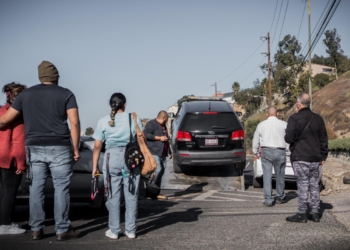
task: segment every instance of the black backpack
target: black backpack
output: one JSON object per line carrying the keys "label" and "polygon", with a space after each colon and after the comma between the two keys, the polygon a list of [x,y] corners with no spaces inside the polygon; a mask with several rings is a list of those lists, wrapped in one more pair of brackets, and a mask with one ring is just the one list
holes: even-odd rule
{"label": "black backpack", "polygon": [[129,112],[129,118],[130,136],[130,140],[128,144],[126,145],[125,156],[124,154],[125,163],[131,174],[133,174],[133,170],[138,167],[142,168],[142,167],[144,163],[144,157],[139,147],[137,140],[136,135],[134,137],[132,136],[131,123],[131,115]]}

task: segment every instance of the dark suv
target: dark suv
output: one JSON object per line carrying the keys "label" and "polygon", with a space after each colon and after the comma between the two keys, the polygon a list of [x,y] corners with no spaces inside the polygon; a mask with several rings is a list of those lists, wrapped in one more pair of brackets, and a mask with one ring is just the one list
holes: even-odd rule
{"label": "dark suv", "polygon": [[242,125],[231,105],[227,102],[219,99],[199,99],[193,98],[181,103],[178,111],[172,123],[171,144],[173,151],[173,167],[175,173],[182,173],[182,166],[206,166],[233,165],[239,170],[245,169],[246,154],[244,134],[244,130]]}

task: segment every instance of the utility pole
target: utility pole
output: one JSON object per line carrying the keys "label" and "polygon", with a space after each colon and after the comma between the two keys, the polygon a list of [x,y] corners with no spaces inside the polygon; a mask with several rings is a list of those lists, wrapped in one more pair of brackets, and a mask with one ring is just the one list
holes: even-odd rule
{"label": "utility pole", "polygon": [[310,0],[308,0],[308,25],[309,43],[309,88],[310,104],[310,108],[312,111],[312,90],[311,71],[311,26],[310,15],[311,9],[310,4]]}
{"label": "utility pole", "polygon": [[268,31],[267,35],[268,45],[268,83],[269,99],[269,106],[273,105],[272,104],[272,96],[271,83],[271,79],[270,75],[271,71],[270,52],[270,35]]}
{"label": "utility pole", "polygon": [[272,98],[271,81],[271,75],[270,77],[271,70],[270,53],[270,33],[268,32],[266,37],[264,36],[263,35],[260,39],[264,41],[267,40],[268,42],[268,52],[266,53],[262,53],[260,54],[264,54],[268,56],[268,103],[271,107],[272,103]]}
{"label": "utility pole", "polygon": [[216,81],[214,85],[210,85],[212,86],[215,86],[215,98],[217,95],[217,84]]}
{"label": "utility pole", "polygon": [[335,64],[335,67],[336,79],[338,79],[337,66],[336,62]]}

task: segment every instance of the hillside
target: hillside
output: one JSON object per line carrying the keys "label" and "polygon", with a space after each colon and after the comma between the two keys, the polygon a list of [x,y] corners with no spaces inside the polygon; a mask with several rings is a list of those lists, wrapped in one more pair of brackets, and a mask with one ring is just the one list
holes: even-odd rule
{"label": "hillside", "polygon": [[[350,120],[350,70],[336,80],[326,86],[313,94],[313,111],[318,114],[322,116],[325,121],[330,139],[333,139],[330,137],[343,138],[350,138],[350,128],[349,124]],[[290,109],[286,114],[286,121],[289,117],[289,116],[295,112],[294,109]]]}

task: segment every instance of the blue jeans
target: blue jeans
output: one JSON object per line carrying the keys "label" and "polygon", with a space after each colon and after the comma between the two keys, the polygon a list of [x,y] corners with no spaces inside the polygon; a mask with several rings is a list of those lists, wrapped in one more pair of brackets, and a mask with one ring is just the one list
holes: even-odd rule
{"label": "blue jeans", "polygon": [[[105,153],[104,161],[102,171],[103,169],[104,182],[106,186],[107,168],[106,164],[108,163],[110,184],[109,189],[109,194],[107,198],[106,205],[109,212],[109,218],[108,223],[109,227],[114,234],[121,232],[120,225],[120,205],[121,189],[123,184],[123,188],[126,206],[125,217],[125,230],[129,233],[135,233],[137,228],[136,224],[138,205],[138,198],[140,178],[140,168],[134,168],[132,176],[125,165],[124,159],[125,147],[108,148]],[[129,177],[123,177],[122,171],[124,170],[124,175],[129,175]],[[107,163],[107,156],[109,154],[109,160]]]}
{"label": "blue jeans", "polygon": [[45,213],[44,208],[44,197],[45,199],[44,189],[49,168],[50,170],[54,187],[54,208],[55,226],[56,234],[64,233],[68,231],[71,225],[69,218],[70,204],[70,197],[69,190],[70,180],[73,173],[73,167],[74,163],[72,150],[70,146],[26,146],[28,162],[31,166],[30,169],[31,173],[32,183],[29,188],[30,192],[30,213],[29,224],[31,227],[32,231],[38,231],[44,228]]}
{"label": "blue jeans", "polygon": [[285,179],[284,181],[286,162],[286,151],[278,149],[262,148],[262,157],[261,157],[263,173],[263,186],[264,198],[266,203],[272,203],[274,200],[271,195],[272,191],[272,166],[275,172],[276,178],[276,197],[281,199],[285,199],[284,187],[285,189]]}
{"label": "blue jeans", "polygon": [[161,183],[163,175],[164,175],[166,163],[166,157],[154,155],[153,156],[157,164],[157,166],[155,172],[155,183],[160,189],[161,187]]}

